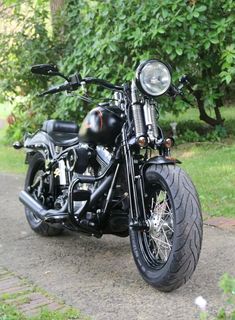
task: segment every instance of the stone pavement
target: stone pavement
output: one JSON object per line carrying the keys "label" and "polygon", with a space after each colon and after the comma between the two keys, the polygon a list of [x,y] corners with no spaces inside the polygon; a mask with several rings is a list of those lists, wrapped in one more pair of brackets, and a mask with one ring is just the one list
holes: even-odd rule
{"label": "stone pavement", "polygon": [[235,231],[235,220],[234,218],[218,217],[213,217],[215,218],[210,218],[204,221],[204,224],[207,225],[214,227],[218,227],[219,228],[228,230],[233,231]]}
{"label": "stone pavement", "polygon": [[[30,283],[26,280],[21,278],[13,273],[4,268],[0,267],[0,302],[16,307],[16,309],[22,313],[26,316],[36,316],[40,314],[42,310],[55,311],[59,311],[64,313],[72,308],[61,302],[59,302],[53,297],[49,296],[46,292],[42,292],[39,288]],[[83,319],[79,316],[77,319]]]}

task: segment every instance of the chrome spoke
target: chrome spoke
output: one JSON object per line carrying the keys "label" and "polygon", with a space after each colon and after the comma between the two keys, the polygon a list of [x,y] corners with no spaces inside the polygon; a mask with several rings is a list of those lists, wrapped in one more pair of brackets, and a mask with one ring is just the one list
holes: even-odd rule
{"label": "chrome spoke", "polygon": [[150,217],[148,221],[150,227],[149,230],[149,243],[150,249],[155,258],[158,263],[166,263],[169,257],[172,248],[172,244],[171,240],[174,232],[173,219],[173,214],[172,209],[170,205],[169,197],[166,190],[161,190],[156,197],[152,197],[151,202],[150,213]]}

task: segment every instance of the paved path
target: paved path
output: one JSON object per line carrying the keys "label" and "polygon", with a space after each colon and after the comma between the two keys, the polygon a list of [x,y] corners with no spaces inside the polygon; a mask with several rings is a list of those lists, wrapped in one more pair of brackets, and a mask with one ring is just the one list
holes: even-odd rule
{"label": "paved path", "polygon": [[[0,299],[3,303],[12,305],[17,308],[17,310],[24,314],[26,316],[35,316],[41,313],[42,309],[46,309],[50,311],[59,311],[63,313],[67,311],[71,310],[71,308],[60,301],[59,303],[54,297],[49,296],[31,283],[29,283],[26,279],[22,279],[13,273],[6,269],[0,267]],[[82,316],[81,317],[77,317],[77,319],[84,319]]]}
{"label": "paved path", "polygon": [[128,239],[123,239],[111,236],[105,236],[99,240],[67,232],[63,236],[55,238],[43,238],[34,234],[28,226],[24,216],[23,208],[18,200],[18,194],[23,184],[23,176],[6,175],[0,174],[0,181],[0,266],[5,266],[28,278],[47,290],[65,300],[68,304],[72,304],[96,320],[150,320],[181,319],[185,320],[198,319],[198,313],[193,301],[197,296],[201,295],[208,300],[209,309],[212,313],[221,306],[221,294],[217,284],[220,277],[226,271],[234,276],[235,254],[235,232],[225,231],[205,225],[203,248],[199,264],[191,280],[183,287],[171,293],[162,293],[155,290],[144,282],[139,275],[132,258]]}

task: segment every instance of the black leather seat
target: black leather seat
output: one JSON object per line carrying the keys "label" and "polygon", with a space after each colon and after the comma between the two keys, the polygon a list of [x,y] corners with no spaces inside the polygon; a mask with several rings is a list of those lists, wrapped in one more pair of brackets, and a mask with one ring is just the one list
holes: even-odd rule
{"label": "black leather seat", "polygon": [[58,146],[65,147],[75,144],[79,142],[78,135],[79,128],[78,127],[74,122],[55,120],[48,120],[44,122],[41,130],[47,133],[50,137],[53,143]]}

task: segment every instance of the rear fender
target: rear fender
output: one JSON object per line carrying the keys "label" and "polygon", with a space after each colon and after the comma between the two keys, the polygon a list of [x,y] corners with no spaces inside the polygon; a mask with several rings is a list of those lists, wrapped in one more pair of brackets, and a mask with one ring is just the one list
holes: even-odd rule
{"label": "rear fender", "polygon": [[55,152],[55,147],[49,136],[46,132],[40,131],[39,131],[32,135],[27,134],[24,139],[24,147],[26,150],[27,155],[26,156],[26,162],[27,164],[30,158],[35,152],[39,152],[43,155],[45,159],[52,158]]}

